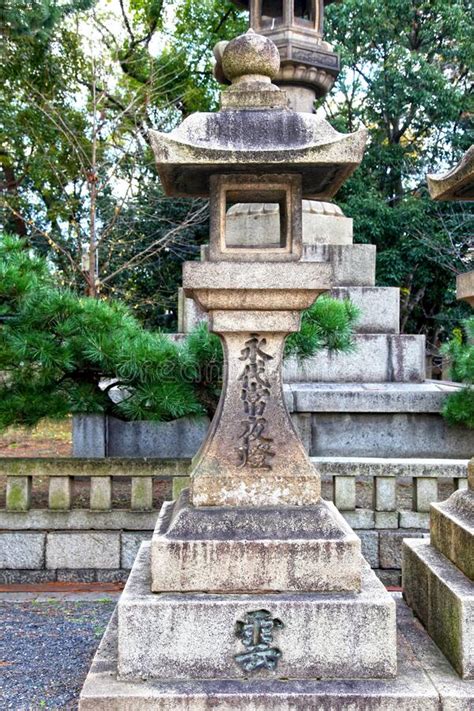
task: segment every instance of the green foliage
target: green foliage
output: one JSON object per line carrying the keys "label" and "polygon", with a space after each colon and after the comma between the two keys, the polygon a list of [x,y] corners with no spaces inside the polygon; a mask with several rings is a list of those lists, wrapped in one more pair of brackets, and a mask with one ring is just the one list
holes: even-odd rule
{"label": "green foliage", "polygon": [[360,316],[360,310],[349,300],[340,301],[323,294],[309,309],[303,312],[301,330],[297,333],[290,335],[286,340],[285,356],[295,356],[300,359],[310,357],[320,350],[326,348],[334,352],[350,352],[354,347],[352,337],[354,328]]}
{"label": "green foliage", "polygon": [[450,424],[457,425],[463,425],[474,430],[474,316],[464,322],[465,332],[456,330],[451,340],[443,349],[444,354],[449,358],[451,375],[453,380],[466,384],[466,387],[450,396],[447,400],[443,410],[443,415]]}
{"label": "green foliage", "polygon": [[[128,420],[151,420],[166,421],[189,415],[214,414],[220,394],[223,359],[221,341],[202,324],[182,342],[176,342],[165,334],[146,330],[121,302],[79,297],[69,290],[57,288],[44,260],[26,250],[24,241],[5,236],[0,238],[0,315],[8,315],[0,329],[0,370],[3,380],[0,384],[0,430],[14,424],[32,426],[44,417],[62,418],[71,413],[106,413]],[[303,315],[303,335],[292,335],[286,353],[305,358],[325,346],[334,351],[351,348],[351,334],[358,312],[349,302],[337,302],[324,296]]]}
{"label": "green foliage", "polygon": [[346,0],[331,4],[326,10],[325,36],[340,52],[343,69],[336,86],[325,105],[330,121],[341,131],[353,131],[364,126],[370,135],[362,166],[340,191],[338,201],[354,222],[356,241],[378,245],[377,284],[402,288],[402,331],[425,333],[433,344],[450,332],[469,311],[456,302],[453,274],[464,270],[463,260],[468,250],[474,222],[473,211],[466,205],[434,204],[426,189],[426,174],[444,170],[453,165],[472,142],[472,97],[470,75],[474,61],[472,37],[472,4],[467,0]]}

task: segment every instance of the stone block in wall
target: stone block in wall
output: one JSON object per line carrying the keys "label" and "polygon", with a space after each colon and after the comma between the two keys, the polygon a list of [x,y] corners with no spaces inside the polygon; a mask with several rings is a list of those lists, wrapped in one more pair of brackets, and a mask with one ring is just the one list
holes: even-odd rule
{"label": "stone block in wall", "polygon": [[379,534],[375,531],[358,531],[357,535],[358,535],[361,541],[361,550],[362,554],[371,567],[377,569],[379,566]]}
{"label": "stone block in wall", "polygon": [[385,512],[393,512],[397,510],[396,491],[396,477],[375,477],[375,507],[376,511]]}
{"label": "stone block in wall", "polygon": [[381,531],[379,535],[380,568],[385,569],[401,569],[402,561],[402,543],[404,538],[421,538],[425,536],[421,531],[414,532],[403,530],[395,531]]}
{"label": "stone block in wall", "polygon": [[399,333],[400,327],[400,289],[395,287],[378,287],[360,286],[358,287],[338,287],[331,290],[331,296],[341,300],[348,299],[360,309],[361,314],[355,330],[359,333]]}
{"label": "stone block in wall", "polygon": [[375,525],[375,519],[374,510],[358,509],[354,511],[343,511],[342,514],[349,525],[354,529],[373,529]]}
{"label": "stone block in wall", "polygon": [[22,569],[40,569],[44,567],[45,545],[46,534],[42,533],[16,532],[0,532],[0,568],[21,570]]}
{"label": "stone block in wall", "polygon": [[102,583],[116,583],[125,584],[128,579],[130,571],[121,569],[109,570],[99,570],[101,569],[95,571],[96,581]]}
{"label": "stone block in wall", "polygon": [[425,379],[425,336],[398,334],[356,334],[353,338],[355,349],[348,353],[334,353],[324,350],[302,361],[294,357],[285,359],[283,373],[285,382],[296,383],[318,382],[323,383],[391,383],[423,383]]}
{"label": "stone block in wall", "polygon": [[72,448],[74,457],[101,458],[107,456],[106,416],[102,415],[86,414],[88,415],[74,415],[72,429]]}
{"label": "stone block in wall", "polygon": [[123,532],[122,535],[121,563],[121,567],[127,570],[131,570],[132,567],[137,554],[142,542],[151,540],[153,534],[153,530],[148,532]]}
{"label": "stone block in wall", "polygon": [[422,529],[429,530],[430,517],[430,513],[422,513],[414,511],[400,511],[399,524],[401,529]]}
{"label": "stone block in wall", "polygon": [[92,531],[90,532],[55,532],[47,534],[46,549],[46,568],[51,569],[82,569],[86,568],[101,569],[120,569],[120,532],[102,532]]}
{"label": "stone block in wall", "polygon": [[108,417],[107,455],[111,457],[149,457],[169,459],[179,458],[184,459],[194,457],[206,436],[209,426],[209,419],[205,417],[190,417],[182,418],[169,422],[158,423],[150,421],[124,422],[114,418]]}
{"label": "stone block in wall", "polygon": [[49,582],[53,582],[57,580],[56,571],[46,570],[45,569],[29,570],[1,569],[0,567],[0,585],[38,584]]}
{"label": "stone block in wall", "polygon": [[70,582],[91,583],[96,581],[96,571],[93,569],[87,568],[89,569],[81,569],[73,570],[75,569],[57,570],[56,573],[56,580],[59,582]]}
{"label": "stone block in wall", "polygon": [[397,529],[399,526],[399,515],[397,511],[375,511],[375,529]]}

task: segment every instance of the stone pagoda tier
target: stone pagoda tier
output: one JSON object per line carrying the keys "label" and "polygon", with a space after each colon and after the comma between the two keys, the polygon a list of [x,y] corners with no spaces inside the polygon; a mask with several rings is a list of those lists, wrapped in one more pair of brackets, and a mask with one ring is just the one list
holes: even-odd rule
{"label": "stone pagoda tier", "polygon": [[[322,351],[302,362],[294,358],[285,361],[283,376],[287,389],[287,402],[294,412],[294,419],[307,433],[307,445],[312,456],[352,458],[356,457],[470,459],[474,450],[474,434],[459,427],[448,426],[440,414],[446,397],[458,389],[456,384],[427,380],[425,336],[400,333],[400,288],[376,286],[376,246],[366,244],[354,244],[353,221],[344,215],[340,208],[326,199],[331,196],[320,193],[318,199],[304,199],[302,218],[302,260],[317,268],[324,263],[331,268],[331,297],[351,300],[361,311],[352,352],[338,354]],[[239,0],[236,4],[249,8],[251,28],[276,42],[282,63],[274,83],[286,90],[291,108],[312,114],[316,98],[321,98],[330,90],[339,71],[339,60],[333,72],[327,72],[327,56],[321,50],[337,57],[323,38],[324,9],[328,2],[291,0]],[[279,205],[252,202],[230,205],[227,214],[228,242],[265,245],[278,228]],[[178,306],[178,337],[191,331],[199,321],[207,319],[207,314],[181,290]],[[222,42],[216,48],[216,76],[222,83],[227,81],[221,70],[221,59],[226,43]],[[303,54],[293,51],[302,42],[306,48]]]}
{"label": "stone pagoda tier", "polygon": [[[229,43],[222,56],[222,70],[233,85],[224,93],[220,113],[193,115],[171,134],[151,133],[159,173],[169,195],[209,195],[211,204],[210,244],[204,261],[184,265],[183,290],[208,314],[210,327],[223,341],[225,358],[223,389],[219,407],[206,440],[193,463],[190,489],[163,507],[151,543],[143,543],[125,589],[84,686],[80,701],[80,711],[207,711],[211,709],[253,711],[333,711],[337,709],[400,711],[438,711],[443,694],[468,703],[474,689],[456,686],[440,655],[428,646],[405,613],[397,650],[396,603],[360,554],[360,541],[334,506],[320,498],[320,479],[293,427],[283,397],[281,366],[285,336],[299,329],[301,312],[331,286],[331,269],[324,262],[317,266],[302,260],[302,200],[316,196],[329,197],[361,160],[366,138],[364,131],[343,137],[318,118],[289,110],[285,95],[271,81],[279,72],[279,54],[271,40],[250,32]],[[226,227],[227,205],[253,201],[280,205],[280,224],[268,246],[229,243]],[[419,647],[423,664],[413,651]]]}
{"label": "stone pagoda tier", "polygon": [[[430,529],[430,539],[405,539],[403,546],[403,585],[407,602],[423,623],[427,630],[461,676],[465,679],[474,679],[474,458],[469,465],[468,488],[454,493],[446,502],[431,504]],[[446,175],[428,176],[428,182],[432,198],[439,200],[472,200],[474,196],[474,147],[472,147],[457,166]],[[474,271],[458,277],[458,298],[463,299],[474,306]]]}

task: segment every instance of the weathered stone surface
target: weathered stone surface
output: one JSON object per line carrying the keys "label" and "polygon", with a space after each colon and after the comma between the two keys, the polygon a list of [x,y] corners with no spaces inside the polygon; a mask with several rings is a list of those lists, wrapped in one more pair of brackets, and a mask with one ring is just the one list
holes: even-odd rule
{"label": "weathered stone surface", "polygon": [[88,415],[74,415],[72,421],[72,451],[74,457],[100,458],[107,456],[107,418],[103,415],[86,414]]}
{"label": "weathered stone surface", "polygon": [[454,479],[466,477],[467,459],[403,458],[365,457],[345,457],[341,456],[325,457],[314,456],[310,458],[322,475],[337,476],[376,477],[380,476],[403,477],[421,477],[425,476]]}
{"label": "weathered stone surface", "polygon": [[398,675],[396,679],[386,680],[321,681],[267,681],[259,680],[204,682],[136,682],[117,681],[117,622],[114,616],[98,650],[81,696],[79,711],[152,711],[210,711],[217,708],[221,711],[439,711],[471,711],[474,700],[474,682],[460,681],[455,672],[420,625],[414,620],[410,610],[399,600],[397,607],[398,629]]}
{"label": "weathered stone surface", "polygon": [[353,511],[356,507],[356,481],[354,477],[350,477],[339,476],[334,479],[334,502],[339,511]]}
{"label": "weathered stone surface", "polygon": [[470,200],[474,199],[474,146],[470,147],[456,166],[447,173],[427,176],[429,189],[431,197],[435,200]]}
{"label": "weathered stone surface", "polygon": [[463,679],[474,679],[474,587],[468,578],[430,544],[429,540],[417,540],[405,540],[403,551],[403,585],[407,602],[421,620],[429,633]]}
{"label": "weathered stone surface", "polygon": [[120,568],[120,534],[108,532],[81,533],[75,532],[61,533],[47,533],[46,550],[46,568],[51,569],[61,569],[102,568],[104,569]]}
{"label": "weathered stone surface", "polygon": [[[270,322],[269,316],[276,315],[274,311],[248,311],[245,309],[227,313],[236,321],[236,332],[230,331],[230,324],[225,324],[222,332],[216,327],[224,342],[226,357],[225,380],[221,400],[208,436],[194,463],[191,485],[192,503],[196,506],[309,506],[318,502],[320,495],[320,480],[303,447],[291,422],[282,394],[281,361],[286,333],[290,330],[290,322],[279,326]],[[240,299],[246,302],[245,292],[241,289],[232,293],[233,304],[237,307]],[[239,320],[245,319],[245,327],[250,328],[249,317],[255,321],[251,330],[240,332]],[[287,268],[305,265],[291,263],[282,265]],[[251,368],[259,366],[256,380]],[[292,315],[292,311],[281,314],[285,322],[285,314]],[[283,273],[281,287],[286,283]],[[239,266],[237,262],[226,266]]]}
{"label": "weathered stone surface", "polygon": [[425,348],[424,337],[392,334],[356,334],[354,338],[355,350],[350,353],[333,353],[324,350],[301,362],[291,357],[284,362],[284,378],[286,382],[331,382],[362,383],[370,380],[371,383],[402,382],[424,383],[425,377]]}
{"label": "weathered stone surface", "polygon": [[186,491],[177,503],[164,505],[151,545],[152,591],[157,592],[259,592],[278,591],[311,592],[352,591],[360,589],[362,560],[360,554],[360,542],[333,505],[323,501],[313,507],[249,508],[224,508],[216,507],[196,509],[190,506]]}
{"label": "weathered stone surface", "polygon": [[57,576],[55,571],[41,569],[35,570],[17,570],[9,568],[11,569],[0,569],[0,585],[27,584],[38,584],[46,582],[52,582],[56,581]]}
{"label": "weathered stone surface", "polygon": [[131,484],[131,510],[153,510],[153,477],[132,477]]}
{"label": "weathered stone surface", "polygon": [[420,539],[424,535],[419,532],[410,532],[398,530],[399,531],[381,531],[379,540],[380,554],[380,567],[383,569],[400,569],[402,566],[402,544],[404,539],[413,538]]}
{"label": "weathered stone surface", "polygon": [[431,508],[431,522],[430,529],[432,545],[441,553],[454,563],[469,579],[474,580],[474,490],[463,490],[455,492],[446,502],[433,504]]}
{"label": "weathered stone surface", "polygon": [[0,568],[13,569],[35,569],[44,567],[45,543],[46,537],[44,533],[10,532],[0,532]]}
{"label": "weathered stone surface", "polygon": [[87,583],[96,582],[96,569],[86,568],[88,569],[75,569],[55,570],[57,582],[72,582]]}
{"label": "weathered stone surface", "polygon": [[313,446],[311,452],[314,456],[328,457],[404,459],[411,457],[418,459],[425,459],[425,469],[429,469],[429,460],[452,458],[458,460],[462,458],[466,460],[471,456],[474,445],[474,432],[461,427],[449,427],[440,415],[399,413],[390,415],[346,412],[338,414],[334,413],[318,413],[314,415],[313,426]]}
{"label": "weathered stone surface", "polygon": [[209,427],[209,419],[205,417],[187,418],[180,418],[171,422],[164,423],[142,421],[134,422],[126,422],[113,418],[108,418],[107,456],[112,457],[147,457],[171,459],[186,459],[194,456],[204,439]]}
{"label": "weathered stone surface", "polygon": [[333,197],[343,182],[350,176],[362,159],[367,134],[364,130],[348,135],[341,135],[325,121],[313,115],[281,110],[269,111],[256,108],[250,111],[227,111],[216,114],[206,113],[191,115],[169,135],[150,130],[150,139],[164,188],[168,195],[209,196],[209,176],[229,169],[229,165],[244,166],[252,173],[267,173],[281,171],[281,166],[289,159],[293,172],[303,172],[304,165],[303,197],[326,200]]}
{"label": "weathered stone surface", "polygon": [[438,481],[436,477],[431,478],[417,478],[415,482],[414,493],[414,508],[417,512],[424,513],[429,513],[430,509],[431,503],[438,501]]}
{"label": "weathered stone surface", "polygon": [[352,286],[333,288],[330,295],[341,300],[348,299],[360,309],[361,315],[356,327],[357,333],[399,333],[400,327],[400,292],[399,288],[389,287]]}
{"label": "weathered stone surface", "polygon": [[28,476],[22,476],[14,475],[14,470],[7,470],[6,504],[7,511],[12,512],[25,512],[29,510],[31,503],[31,478]]}
{"label": "weathered stone surface", "polygon": [[119,569],[99,569],[95,571],[95,573],[97,582],[108,583],[125,583],[128,579],[130,572],[129,570]]}
{"label": "weathered stone surface", "polygon": [[381,476],[375,478],[375,508],[377,512],[395,512],[397,508],[396,491],[396,478],[392,477],[385,477]]}
{"label": "weathered stone surface", "polygon": [[285,386],[293,395],[295,411],[305,412],[376,413],[385,414],[410,413],[426,413],[439,414],[442,407],[447,397],[460,389],[460,385],[443,383],[432,381],[423,383],[369,383],[365,382],[357,383],[292,383]]}
{"label": "weathered stone surface", "polygon": [[346,678],[351,675],[361,678],[393,677],[396,671],[395,607],[393,601],[368,566],[364,566],[362,592],[319,595],[303,593],[237,595],[169,594],[156,595],[150,592],[149,544],[144,543],[141,548],[125,590],[119,602],[119,673],[121,678],[202,679],[243,678],[246,674],[232,658],[242,650],[240,641],[235,634],[235,623],[252,610],[267,609],[286,626],[277,633],[276,644],[283,650],[277,672],[262,672],[259,678]]}
{"label": "weathered stone surface", "polygon": [[4,458],[0,458],[0,474],[13,477],[46,476],[50,477],[77,476],[89,477],[104,476],[124,477],[137,476],[160,476],[167,477],[186,474],[190,461],[175,458],[171,459],[153,458],[140,458],[129,457],[125,458]]}
{"label": "weathered stone surface", "polygon": [[351,528],[356,529],[373,529],[375,525],[375,511],[364,509],[358,509],[354,511],[344,511],[342,515]]}
{"label": "weathered stone surface", "polygon": [[326,264],[330,267],[332,276],[331,282],[334,287],[353,286],[358,287],[375,286],[376,248],[372,245],[353,245],[313,244],[303,243],[303,250],[302,261],[308,263],[314,267]]}
{"label": "weathered stone surface", "polygon": [[411,529],[423,529],[428,530],[430,523],[430,513],[422,513],[414,511],[401,511],[399,515],[399,522],[400,528]]}
{"label": "weathered stone surface", "polygon": [[131,570],[141,544],[146,541],[150,541],[152,536],[152,532],[123,532],[121,542],[121,567],[127,570]]}
{"label": "weathered stone surface", "polygon": [[375,531],[361,531],[359,530],[357,534],[361,541],[361,551],[364,558],[365,558],[372,568],[379,568],[379,534]]}
{"label": "weathered stone surface", "polygon": [[375,529],[397,529],[399,526],[399,515],[397,511],[375,511]]}
{"label": "weathered stone surface", "polygon": [[66,511],[71,508],[72,498],[72,479],[68,476],[57,476],[49,478],[48,489],[48,508],[52,511]]}
{"label": "weathered stone surface", "polygon": [[32,509],[26,515],[18,513],[0,511],[0,527],[9,530],[62,530],[71,531],[78,530],[94,532],[98,530],[142,530],[152,532],[155,526],[158,515],[157,511],[146,512],[121,510],[117,509],[110,512],[94,512],[78,509],[65,512],[53,512],[43,509]]}
{"label": "weathered stone surface", "polygon": [[90,509],[96,511],[109,511],[112,507],[112,477],[91,477],[90,484]]}
{"label": "weathered stone surface", "polygon": [[388,588],[397,588],[401,587],[401,569],[391,570],[381,569],[377,569],[375,572],[380,581]]}

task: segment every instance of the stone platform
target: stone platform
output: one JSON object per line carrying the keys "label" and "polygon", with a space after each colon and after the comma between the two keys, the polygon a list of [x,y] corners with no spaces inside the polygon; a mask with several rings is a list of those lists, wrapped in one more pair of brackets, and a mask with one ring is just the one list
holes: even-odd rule
{"label": "stone platform", "polygon": [[322,500],[312,507],[223,508],[215,507],[193,508],[189,502],[189,490],[184,490],[177,501],[164,503],[151,544],[152,592],[218,592],[222,593],[283,592],[358,592],[361,586],[361,542],[333,504]]}
{"label": "stone platform", "polygon": [[252,610],[270,610],[272,617],[283,622],[283,629],[275,633],[275,642],[283,652],[276,671],[258,671],[254,678],[312,679],[319,678],[346,678],[354,674],[360,678],[393,678],[397,672],[395,605],[384,587],[366,563],[362,568],[363,577],[361,593],[258,593],[250,594],[152,593],[150,574],[150,543],[143,543],[118,606],[119,628],[119,674],[122,679],[132,680],[155,679],[244,679],[247,673],[233,658],[245,650],[236,633],[236,624]]}
{"label": "stone platform", "polygon": [[474,704],[474,682],[461,681],[457,675],[401,599],[401,595],[394,595],[397,599],[398,639],[398,675],[396,679],[386,680],[306,681],[263,680],[171,682],[133,682],[117,680],[117,618],[115,614],[102,641],[82,691],[79,707],[80,711],[148,711],[306,711],[471,711]]}

